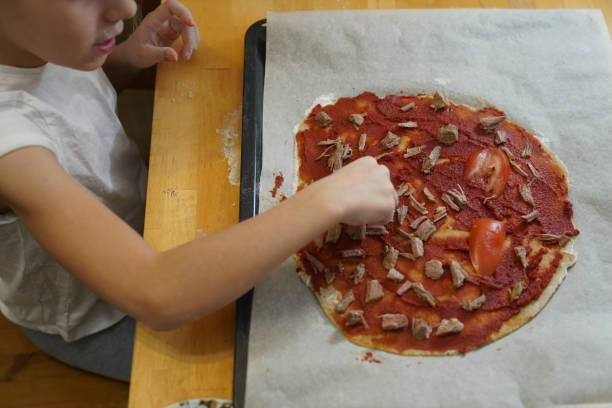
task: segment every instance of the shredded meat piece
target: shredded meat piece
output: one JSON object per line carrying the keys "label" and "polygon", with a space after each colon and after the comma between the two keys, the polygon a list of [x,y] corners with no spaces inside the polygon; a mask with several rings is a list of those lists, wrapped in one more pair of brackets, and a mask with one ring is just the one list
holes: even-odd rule
{"label": "shredded meat piece", "polygon": [[426,262],[424,267],[425,275],[432,280],[436,280],[440,279],[444,272],[443,265],[441,261],[433,259]]}
{"label": "shredded meat piece", "polygon": [[501,148],[500,146],[500,150],[504,152],[509,160],[512,161],[516,160],[513,154],[506,146],[502,146]]}
{"label": "shredded meat piece", "polygon": [[407,182],[403,182],[398,188],[396,191],[398,197],[400,197],[407,194],[410,195],[414,193],[414,188],[411,184]]}
{"label": "shredded meat piece", "polygon": [[485,204],[489,201],[497,198],[497,195],[494,194],[490,196],[483,199],[483,204]]}
{"label": "shredded meat piece", "polygon": [[397,228],[396,231],[400,236],[404,238],[409,239],[414,236],[412,233],[409,233],[399,228]]}
{"label": "shredded meat piece", "polygon": [[366,252],[362,249],[360,248],[356,248],[358,249],[353,249],[341,250],[339,255],[343,258],[357,257],[361,257],[362,258],[366,256]]}
{"label": "shredded meat piece", "polygon": [[480,128],[486,132],[487,133],[489,133],[493,131],[499,124],[505,120],[505,116],[490,116],[488,117],[484,117],[480,119]]}
{"label": "shredded meat piece", "polygon": [[464,209],[467,207],[468,203],[465,193],[460,185],[459,184],[457,185],[458,189],[451,189],[447,190],[446,194],[448,194],[457,205],[460,209]]}
{"label": "shredded meat piece", "polygon": [[381,325],[382,329],[386,331],[391,330],[397,330],[409,326],[410,323],[408,318],[403,314],[384,314],[380,316],[381,320]]}
{"label": "shredded meat piece", "polygon": [[407,149],[403,157],[405,158],[409,158],[417,155],[421,153],[425,147],[425,145],[422,145],[414,147],[411,148],[407,148]]}
{"label": "shredded meat piece", "polygon": [[509,160],[510,164],[514,170],[522,176],[526,178],[528,178],[528,174],[524,171],[518,163],[513,160]]}
{"label": "shredded meat piece", "polygon": [[326,237],[325,239],[325,243],[328,243],[335,244],[338,240],[341,234],[342,230],[342,223],[341,225],[340,223],[335,225],[327,231]]}
{"label": "shredded meat piece", "polygon": [[391,155],[395,153],[392,151],[389,152],[385,152],[380,154],[376,156],[375,155],[375,160],[377,160],[377,161],[383,158]]}
{"label": "shredded meat piece", "polygon": [[367,282],[366,288],[365,303],[370,303],[375,302],[381,300],[384,296],[384,292],[382,287],[378,280],[371,280]]}
{"label": "shredded meat piece", "polygon": [[340,169],[343,164],[342,159],[343,161],[344,150],[345,152],[344,146],[339,138],[335,145],[335,150],[330,156],[328,160],[328,166],[331,171],[334,172]]}
{"label": "shredded meat piece", "polygon": [[464,324],[456,318],[449,319],[443,319],[438,326],[436,333],[437,336],[441,336],[459,333],[463,330]]}
{"label": "shredded meat piece", "polygon": [[335,145],[330,145],[314,160],[317,161],[324,157],[328,157],[330,154],[329,155],[329,150],[331,150],[334,146]]}
{"label": "shredded meat piece", "polygon": [[400,296],[403,296],[407,291],[411,289],[413,282],[409,281],[406,281],[397,289],[396,294]]}
{"label": "shredded meat piece", "polygon": [[326,268],[327,269],[323,263],[318,259],[309,253],[309,252],[305,251],[306,258],[314,269],[315,273],[319,273],[324,272]]}
{"label": "shredded meat piece", "polygon": [[361,323],[367,331],[368,329],[369,331],[369,327],[364,317],[364,313],[363,310],[350,310],[347,312],[347,316],[345,324],[347,326],[354,326]]}
{"label": "shredded meat piece", "polygon": [[399,253],[399,252],[396,248],[387,245],[385,248],[385,256],[383,260],[383,267],[387,270],[389,270],[395,267]]}
{"label": "shredded meat piece", "polygon": [[515,247],[514,248],[514,252],[521,265],[523,268],[527,268],[528,264],[526,248],[522,246],[517,246]]}
{"label": "shredded meat piece", "polygon": [[366,271],[366,269],[365,264],[361,263],[355,267],[355,268],[352,273],[350,278],[353,280],[354,285],[358,285],[361,281],[365,275]]}
{"label": "shredded meat piece", "polygon": [[529,183],[525,185],[522,185],[518,186],[519,192],[522,199],[528,204],[533,207],[535,204],[531,191]]}
{"label": "shredded meat piece", "polygon": [[465,278],[467,277],[467,273],[461,265],[455,260],[451,260],[450,268],[453,287],[457,289],[463,286]]}
{"label": "shredded meat piece", "polygon": [[432,328],[427,321],[422,318],[414,318],[412,322],[412,334],[415,339],[420,340],[428,339],[432,331]]}
{"label": "shredded meat piece", "polygon": [[398,207],[396,211],[397,213],[397,221],[399,225],[402,225],[404,222],[407,216],[408,211],[408,207],[404,205],[402,205]]}
{"label": "shredded meat piece", "polygon": [[362,133],[360,136],[358,143],[358,151],[362,154],[365,150],[367,138],[367,134],[366,133]]}
{"label": "shredded meat piece", "polygon": [[408,121],[406,122],[402,122],[398,123],[398,127],[403,128],[417,128],[418,126],[417,122],[412,121]]}
{"label": "shredded meat piece", "polygon": [[356,129],[361,125],[364,123],[364,119],[367,114],[368,113],[364,113],[362,114],[353,114],[349,115],[348,120],[353,124]]}
{"label": "shredded meat piece", "polygon": [[389,131],[388,131],[386,135],[380,142],[384,149],[389,149],[399,144],[400,140],[400,137],[396,135]]}
{"label": "shredded meat piece", "polygon": [[424,215],[428,215],[428,211],[426,208],[423,203],[418,202],[414,197],[415,196],[411,195],[409,197],[409,203],[415,210]]}
{"label": "shredded meat piece", "polygon": [[496,132],[494,141],[496,145],[504,144],[507,140],[508,136],[506,132],[502,130],[497,130]]}
{"label": "shredded meat piece", "polygon": [[471,311],[479,309],[485,302],[486,300],[486,295],[483,293],[478,297],[472,300],[467,300],[463,302],[461,306],[463,310],[467,311]]}
{"label": "shredded meat piece", "polygon": [[386,276],[387,279],[393,282],[398,283],[404,280],[405,279],[405,275],[404,275],[400,272],[394,268],[391,268]]}
{"label": "shredded meat piece", "polygon": [[508,289],[510,300],[512,302],[516,301],[521,295],[525,287],[524,281],[520,281],[513,285],[513,287]]}
{"label": "shredded meat piece", "polygon": [[535,177],[543,182],[544,178],[537,170],[532,164],[531,162],[527,162],[527,164],[530,170],[534,176]]}
{"label": "shredded meat piece", "polygon": [[433,222],[435,223],[439,221],[447,216],[447,210],[445,206],[440,206],[436,208],[433,218]]}
{"label": "shredded meat piece", "polygon": [[345,232],[349,237],[350,238],[354,240],[362,240],[365,238],[366,234],[366,228],[367,228],[365,224],[359,226],[355,226],[347,225]]}
{"label": "shredded meat piece", "polygon": [[458,139],[458,129],[456,125],[452,124],[447,124],[447,125],[439,128],[438,133],[437,140],[445,145],[449,146],[455,143]]}
{"label": "shredded meat piece", "polygon": [[427,157],[423,160],[421,169],[424,174],[429,174],[435,165],[438,159],[439,159],[441,148],[440,146],[436,146],[430,153],[428,157]]}
{"label": "shredded meat piece", "polygon": [[405,112],[406,112],[414,108],[415,106],[415,102],[411,102],[407,104],[401,107],[400,106],[400,111]]}
{"label": "shredded meat piece", "polygon": [[411,287],[417,297],[422,300],[429,304],[431,307],[435,308],[436,306],[436,302],[434,296],[423,287],[422,283],[418,282],[416,283],[412,283]]}
{"label": "shredded meat piece", "polygon": [[448,106],[447,102],[440,92],[436,91],[433,97],[432,104],[429,106],[436,111]]}
{"label": "shredded meat piece", "polygon": [[527,158],[531,157],[532,153],[532,149],[530,144],[527,141],[521,153],[521,157],[523,158]]}
{"label": "shredded meat piece", "polygon": [[441,200],[445,203],[452,209],[458,212],[459,211],[461,210],[459,206],[455,203],[453,199],[449,194],[445,193],[443,193],[440,197]]}
{"label": "shredded meat piece", "polygon": [[538,236],[540,240],[544,242],[557,241],[557,244],[563,247],[571,240],[571,236],[569,236],[569,235],[565,233],[560,235],[546,234],[539,234]]}
{"label": "shredded meat piece", "polygon": [[321,111],[315,115],[315,122],[321,127],[325,127],[332,123],[333,119],[325,112]]}
{"label": "shredded meat piece", "polygon": [[521,217],[525,222],[529,223],[535,220],[539,214],[539,210],[535,210],[530,213],[522,216]]}
{"label": "shredded meat piece", "polygon": [[425,216],[421,216],[413,220],[409,226],[413,229],[417,229],[420,224],[428,218]]}
{"label": "shredded meat piece", "polygon": [[337,314],[341,314],[345,312],[353,301],[356,299],[352,290],[349,290],[340,301],[336,304],[335,309],[334,309]]}
{"label": "shredded meat piece", "polygon": [[421,239],[421,240],[426,241],[436,232],[436,228],[434,223],[431,220],[427,219],[419,225],[416,231],[415,230],[415,235]]}
{"label": "shredded meat piece", "polygon": [[336,145],[339,141],[341,141],[340,137],[339,137],[335,139],[326,139],[318,142],[317,145],[318,146],[332,146]]}
{"label": "shredded meat piece", "polygon": [[415,259],[423,256],[424,255],[423,242],[419,237],[413,236],[414,237],[410,237],[410,242],[412,254],[415,258]]}
{"label": "shredded meat piece", "polygon": [[436,199],[435,197],[428,188],[429,187],[425,187],[423,191],[424,194],[428,201],[429,201],[432,203],[436,203]]}
{"label": "shredded meat piece", "polygon": [[381,235],[388,235],[388,231],[384,225],[367,225],[366,230],[366,235],[378,236]]}

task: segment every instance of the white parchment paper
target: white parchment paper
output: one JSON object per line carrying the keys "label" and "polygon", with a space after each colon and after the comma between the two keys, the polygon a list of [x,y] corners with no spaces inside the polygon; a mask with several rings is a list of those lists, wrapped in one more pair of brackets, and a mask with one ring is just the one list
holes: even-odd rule
{"label": "white parchment paper", "polygon": [[506,112],[512,120],[541,134],[570,170],[571,181],[570,196],[575,212],[574,223],[581,232],[575,246],[580,257],[557,292],[538,316],[511,335],[462,357],[408,357],[373,351],[377,364],[364,357],[367,350],[349,343],[321,311],[317,301],[296,275],[294,262],[289,259],[256,287],[252,314],[246,400],[248,407],[487,407],[612,406],[612,180],[612,56],[609,36],[600,11],[420,10],[367,11],[268,13],[263,133],[264,137],[260,212],[277,203],[270,195],[276,173],[282,172],[286,181],[278,192],[290,196],[293,189],[294,128],[320,95],[353,96],[370,89],[380,96],[404,89],[412,92],[442,90],[457,102],[475,103],[465,95],[478,95]]}

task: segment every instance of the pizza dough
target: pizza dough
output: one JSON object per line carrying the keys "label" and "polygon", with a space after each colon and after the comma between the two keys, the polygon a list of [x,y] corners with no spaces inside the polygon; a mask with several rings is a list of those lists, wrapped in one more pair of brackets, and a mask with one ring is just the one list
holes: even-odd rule
{"label": "pizza dough", "polygon": [[[457,105],[440,95],[389,95],[383,98],[367,92],[355,97],[340,99],[333,104],[314,107],[299,127],[297,135],[298,189],[329,174],[349,162],[365,155],[373,156],[388,167],[400,199],[395,220],[384,226],[336,226],[296,254],[300,276],[313,291],[325,312],[350,341],[360,345],[406,355],[436,355],[464,353],[506,335],[527,322],[544,307],[577,257],[571,248],[573,237],[578,234],[572,223],[572,207],[568,200],[568,172],[558,158],[528,131],[506,119],[504,112],[490,107],[478,110],[464,105]],[[476,270],[470,260],[468,239],[473,222],[481,217],[503,222],[506,233],[499,265],[490,276]],[[464,177],[465,162],[480,149],[492,149],[505,155],[510,165],[507,183],[498,198],[482,184]]]}

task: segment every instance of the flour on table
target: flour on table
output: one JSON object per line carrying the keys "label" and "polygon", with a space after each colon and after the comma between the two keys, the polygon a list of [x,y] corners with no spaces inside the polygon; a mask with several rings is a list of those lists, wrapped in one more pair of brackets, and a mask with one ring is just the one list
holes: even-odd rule
{"label": "flour on table", "polygon": [[239,146],[237,145],[239,136],[238,133],[238,126],[241,115],[241,110],[239,107],[238,109],[225,115],[223,121],[223,129],[217,129],[216,133],[222,137],[223,146],[223,150],[228,166],[228,178],[231,185],[240,186],[240,160],[241,156]]}

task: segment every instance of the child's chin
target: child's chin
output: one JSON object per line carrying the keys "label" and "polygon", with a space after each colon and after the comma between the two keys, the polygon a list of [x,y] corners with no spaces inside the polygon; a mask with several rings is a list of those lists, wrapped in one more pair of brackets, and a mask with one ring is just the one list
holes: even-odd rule
{"label": "child's chin", "polygon": [[83,71],[92,71],[97,69],[101,67],[104,63],[106,61],[107,55],[101,55],[90,59],[76,64],[69,67],[71,68]]}

